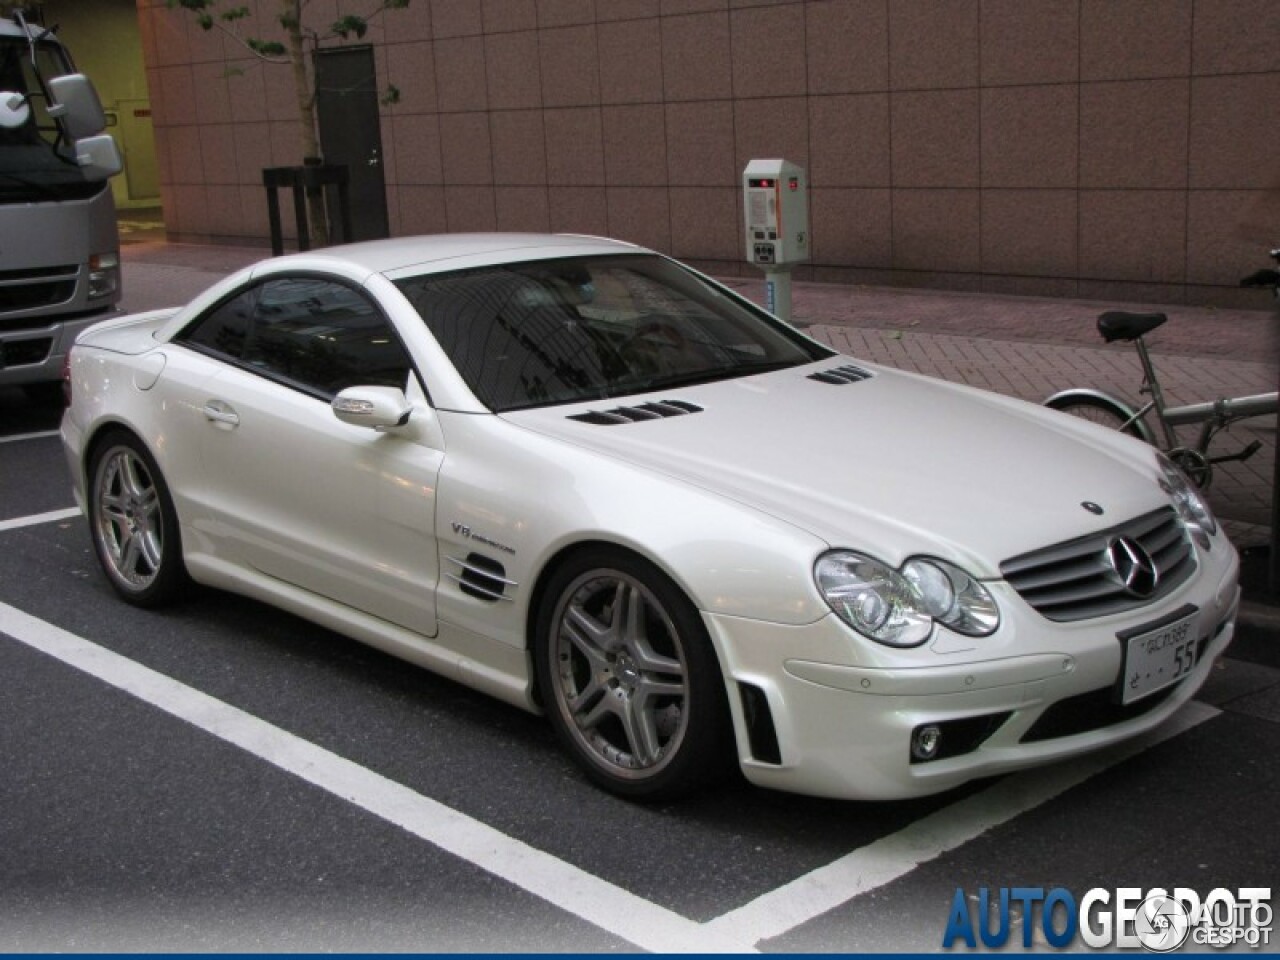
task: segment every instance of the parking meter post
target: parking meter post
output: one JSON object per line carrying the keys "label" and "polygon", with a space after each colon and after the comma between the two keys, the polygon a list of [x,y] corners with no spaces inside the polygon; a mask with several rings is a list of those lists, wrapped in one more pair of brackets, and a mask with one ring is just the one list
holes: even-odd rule
{"label": "parking meter post", "polygon": [[791,273],[794,265],[809,260],[807,180],[804,169],[786,159],[752,159],[743,171],[742,185],[745,216],[745,252],[747,261],[759,267],[765,272],[767,310],[787,322],[791,322]]}
{"label": "parking meter post", "polygon": [[791,271],[787,269],[771,270],[766,272],[766,303],[768,311],[786,322],[790,324],[792,317],[792,294]]}

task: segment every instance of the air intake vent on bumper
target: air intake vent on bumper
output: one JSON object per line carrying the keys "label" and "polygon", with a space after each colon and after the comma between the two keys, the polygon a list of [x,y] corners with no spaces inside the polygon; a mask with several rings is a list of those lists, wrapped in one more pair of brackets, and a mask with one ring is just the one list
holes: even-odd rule
{"label": "air intake vent on bumper", "polygon": [[607,410],[594,410],[568,417],[573,420],[596,425],[619,425],[651,420],[663,419],[701,412],[703,408],[691,403],[680,401],[660,401],[631,406],[623,406]]}
{"label": "air intake vent on bumper", "polygon": [[872,378],[871,372],[852,365],[847,365],[810,374],[807,378],[820,382],[835,385],[843,385],[862,381]]}

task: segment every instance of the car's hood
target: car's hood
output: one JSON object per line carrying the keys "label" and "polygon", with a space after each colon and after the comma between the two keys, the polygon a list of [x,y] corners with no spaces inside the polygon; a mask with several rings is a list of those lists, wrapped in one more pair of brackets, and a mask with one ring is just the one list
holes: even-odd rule
{"label": "car's hood", "polygon": [[[893,564],[915,553],[931,553],[964,564],[977,576],[996,577],[1002,559],[1104,528],[1167,503],[1157,484],[1155,463],[1135,441],[1054,412],[993,394],[857,362],[872,377],[839,385],[813,380],[808,375],[850,362],[839,359],[787,371],[587,405],[562,406],[504,414],[509,422],[707,488],[805,528],[834,546],[864,549]],[[655,401],[680,401],[701,407],[701,411],[614,426],[574,419],[584,413]],[[1101,506],[1101,517],[1082,504]]]}

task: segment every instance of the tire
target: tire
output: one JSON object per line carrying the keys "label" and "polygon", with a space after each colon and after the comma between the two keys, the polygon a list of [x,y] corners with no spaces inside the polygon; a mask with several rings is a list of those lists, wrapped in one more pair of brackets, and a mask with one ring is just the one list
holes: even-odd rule
{"label": "tire", "polygon": [[114,431],[95,446],[89,466],[89,524],[96,555],[113,589],[127,602],[142,607],[156,607],[175,599],[190,582],[184,566],[176,511],[159,467],[144,446],[133,435]]}
{"label": "tire", "polygon": [[1123,432],[1138,439],[1146,440],[1136,422],[1130,422],[1131,414],[1114,402],[1100,397],[1084,395],[1073,395],[1061,397],[1050,398],[1045,405],[1051,408],[1105,427]]}
{"label": "tire", "polygon": [[535,668],[546,711],[558,737],[589,778],[610,792],[632,799],[668,800],[677,798],[730,771],[735,758],[723,674],[697,610],[679,588],[651,564],[621,551],[593,548],[575,555],[554,573],[539,603],[534,641]]}

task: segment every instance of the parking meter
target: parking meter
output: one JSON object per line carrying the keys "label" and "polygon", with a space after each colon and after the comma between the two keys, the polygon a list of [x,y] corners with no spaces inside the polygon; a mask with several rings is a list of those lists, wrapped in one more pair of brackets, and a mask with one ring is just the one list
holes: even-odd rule
{"label": "parking meter", "polygon": [[791,271],[794,265],[809,260],[809,240],[807,183],[804,169],[785,159],[751,159],[743,173],[746,254],[748,261],[764,269],[766,280],[767,308],[774,314],[787,321],[791,319]]}

